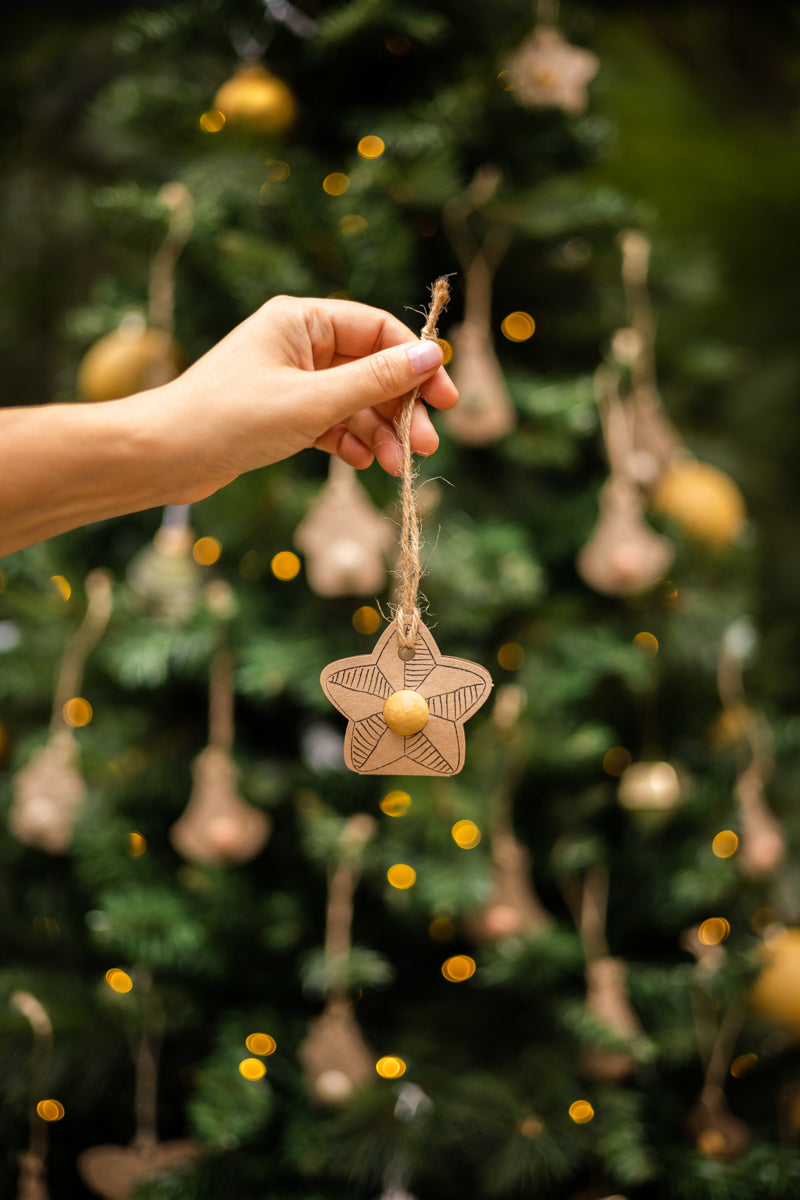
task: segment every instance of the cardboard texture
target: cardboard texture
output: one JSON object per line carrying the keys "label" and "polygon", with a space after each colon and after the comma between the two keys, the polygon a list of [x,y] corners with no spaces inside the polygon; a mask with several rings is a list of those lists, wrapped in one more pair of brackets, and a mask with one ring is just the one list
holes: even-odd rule
{"label": "cardboard texture", "polygon": [[[464,722],[479,709],[491,693],[492,679],[483,667],[463,659],[442,656],[432,634],[420,623],[413,659],[400,658],[396,624],[387,627],[371,654],[334,661],[321,673],[321,687],[332,704],[348,718],[344,753],[347,767],[358,774],[447,776],[457,774],[464,765]],[[396,693],[407,690],[419,693],[428,704],[429,716],[424,728],[408,737],[391,731],[383,715],[385,702]]]}

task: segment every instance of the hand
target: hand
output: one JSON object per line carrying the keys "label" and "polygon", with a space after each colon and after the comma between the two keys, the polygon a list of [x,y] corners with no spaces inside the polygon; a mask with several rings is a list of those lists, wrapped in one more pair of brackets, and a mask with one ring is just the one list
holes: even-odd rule
{"label": "hand", "polygon": [[[403,323],[381,310],[350,301],[278,297],[266,303],[168,387],[180,391],[212,441],[204,446],[203,457],[217,460],[210,468],[216,488],[248,470],[281,460],[311,445],[338,455],[353,467],[365,468],[375,459],[390,473],[399,474],[403,456],[394,421],[406,395],[420,385],[429,404],[439,408],[451,408],[457,401],[457,391],[442,367],[442,351],[435,341],[421,341]],[[411,428],[412,451],[423,456],[434,452],[439,441],[424,404],[416,401]]]}

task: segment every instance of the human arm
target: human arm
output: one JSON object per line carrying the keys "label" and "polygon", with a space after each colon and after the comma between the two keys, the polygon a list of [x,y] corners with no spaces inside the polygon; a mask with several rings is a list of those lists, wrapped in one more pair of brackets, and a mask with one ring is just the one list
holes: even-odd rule
{"label": "human arm", "polygon": [[[244,472],[273,463],[311,446],[337,454],[354,467],[364,468],[375,458],[390,473],[399,473],[402,455],[394,421],[404,398],[415,386],[422,386],[428,404],[447,409],[457,401],[457,392],[441,366],[441,352],[435,342],[421,342],[402,322],[380,310],[352,302],[278,297],[267,303],[171,383],[123,399],[93,404],[62,404],[0,410],[0,556],[82,524],[169,503],[193,503],[209,495]],[[417,402],[412,423],[412,450],[430,455],[439,442],[424,405]]]}

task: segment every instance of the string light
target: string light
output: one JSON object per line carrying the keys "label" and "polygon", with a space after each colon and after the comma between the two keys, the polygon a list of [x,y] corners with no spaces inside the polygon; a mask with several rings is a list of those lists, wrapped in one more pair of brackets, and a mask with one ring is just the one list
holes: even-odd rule
{"label": "string light", "polygon": [[130,975],[118,968],[111,968],[106,973],[105,978],[108,985],[113,991],[119,994],[124,994],[130,992],[133,987],[133,981]]}
{"label": "string light", "polygon": [[366,135],[360,139],[357,145],[358,152],[361,157],[367,159],[375,159],[381,156],[385,150],[385,144],[382,138],[376,135]]}
{"label": "string light", "polygon": [[506,338],[513,342],[522,342],[532,337],[535,331],[535,321],[527,312],[515,311],[505,317],[501,325],[501,331]]}
{"label": "string light", "polygon": [[397,1056],[383,1056],[376,1062],[375,1067],[377,1073],[384,1078],[393,1079],[401,1077],[406,1071],[406,1062]]}
{"label": "string light", "polygon": [[282,581],[289,581],[295,578],[298,574],[301,567],[301,563],[299,557],[294,553],[290,551],[282,551],[274,555],[271,561],[270,565],[273,575],[278,579]]}
{"label": "string light", "polygon": [[407,812],[412,803],[412,797],[406,792],[397,790],[390,792],[380,800],[379,806],[384,814],[391,817],[401,817]]}
{"label": "string light", "polygon": [[399,863],[391,866],[387,872],[387,879],[390,885],[399,890],[406,890],[413,886],[416,881],[416,873],[414,869],[407,864]]}
{"label": "string light", "polygon": [[712,851],[719,858],[728,858],[734,855],[738,849],[739,845],[739,839],[736,833],[730,830],[723,830],[716,834],[712,842]]}
{"label": "string light", "polygon": [[339,227],[343,235],[349,237],[355,236],[364,231],[368,228],[368,220],[359,214],[348,214],[339,219]]}
{"label": "string light", "polygon": [[264,1063],[255,1058],[246,1058],[240,1062],[238,1068],[241,1075],[249,1081],[257,1081],[262,1079],[266,1074],[267,1069]]}
{"label": "string light", "polygon": [[452,826],[451,835],[458,846],[462,849],[471,849],[476,847],[480,843],[481,837],[481,833],[478,827],[473,821],[464,819],[457,822]]}
{"label": "string light", "polygon": [[246,1048],[251,1051],[251,1053],[263,1056],[268,1056],[275,1052],[277,1045],[276,1041],[271,1035],[259,1032],[249,1034],[245,1041]]}
{"label": "string light", "polygon": [[447,365],[453,360],[453,348],[451,343],[445,338],[437,338],[438,342],[443,352],[443,365]]}
{"label": "string light", "polygon": [[62,709],[62,714],[65,721],[69,726],[77,728],[86,726],[91,722],[93,714],[92,705],[82,697],[73,697],[65,702]]}
{"label": "string light", "polygon": [[[69,600],[72,592],[71,586],[67,579],[62,575],[54,575],[50,577],[50,581],[65,602]],[[0,592],[4,589],[0,586]]]}
{"label": "string light", "polygon": [[658,639],[653,634],[644,631],[637,634],[633,639],[633,644],[647,657],[654,657],[658,653],[659,647]]}
{"label": "string light", "polygon": [[698,938],[702,944],[709,946],[718,945],[728,937],[730,932],[730,923],[723,917],[712,917],[703,921],[698,930]]}
{"label": "string light", "polygon": [[61,1120],[65,1114],[64,1106],[57,1100],[49,1098],[38,1101],[36,1108],[37,1115],[44,1121],[51,1122]]}
{"label": "string light", "polygon": [[145,854],[147,849],[147,843],[145,837],[139,832],[133,831],[128,834],[128,854],[132,857],[139,857]]}
{"label": "string light", "polygon": [[632,757],[629,751],[623,747],[619,746],[615,746],[604,754],[602,765],[605,772],[612,776],[621,776],[627,768],[631,765]]}
{"label": "string light", "polygon": [[334,172],[327,175],[323,181],[322,187],[326,194],[333,196],[339,196],[344,194],[350,187],[350,179],[346,174],[339,172]]}
{"label": "string light", "polygon": [[202,131],[208,133],[216,133],[222,130],[225,124],[227,119],[224,113],[216,108],[203,113],[199,119],[199,125]]}
{"label": "string light", "polygon": [[352,622],[356,631],[362,634],[370,635],[376,632],[380,625],[381,620],[380,615],[376,609],[371,606],[360,606],[353,615]]}
{"label": "string light", "polygon": [[449,941],[455,936],[456,930],[455,924],[449,917],[438,917],[431,922],[428,928],[429,935],[434,941],[441,942]]}
{"label": "string light", "polygon": [[282,160],[269,159],[263,164],[267,167],[268,179],[268,183],[283,182],[291,175],[291,169],[288,163]]}
{"label": "string light", "polygon": [[217,562],[221,554],[222,547],[218,539],[210,536],[205,536],[198,539],[194,544],[192,548],[192,554],[196,562],[204,566],[208,566]]}
{"label": "string light", "polygon": [[731,1064],[730,1069],[730,1074],[735,1078],[742,1078],[751,1072],[758,1062],[758,1056],[751,1052],[742,1054],[736,1057]]}
{"label": "string light", "polygon": [[570,1105],[568,1110],[570,1118],[577,1124],[585,1124],[591,1121],[594,1117],[595,1113],[593,1107],[587,1100],[580,1099],[575,1101]]}
{"label": "string light", "polygon": [[470,978],[474,975],[476,968],[475,960],[466,955],[456,955],[446,960],[441,967],[442,974],[448,982],[463,982]]}
{"label": "string light", "polygon": [[501,646],[497,653],[497,660],[502,669],[509,671],[515,671],[520,669],[524,663],[525,659],[525,650],[521,645],[515,642],[510,642]]}

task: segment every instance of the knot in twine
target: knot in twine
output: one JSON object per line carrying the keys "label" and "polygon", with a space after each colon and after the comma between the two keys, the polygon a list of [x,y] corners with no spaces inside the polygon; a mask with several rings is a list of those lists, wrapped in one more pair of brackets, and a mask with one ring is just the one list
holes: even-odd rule
{"label": "knot in twine", "polygon": [[[394,619],[397,626],[398,654],[403,659],[413,659],[421,616],[418,597],[420,574],[420,527],[414,485],[414,470],[411,446],[411,425],[414,406],[421,390],[417,387],[404,398],[397,425],[403,453],[401,484],[402,521],[401,528],[401,560],[402,578],[399,602],[396,607]],[[422,339],[438,341],[437,320],[451,297],[447,277],[439,277],[431,287],[431,303],[421,335]]]}

